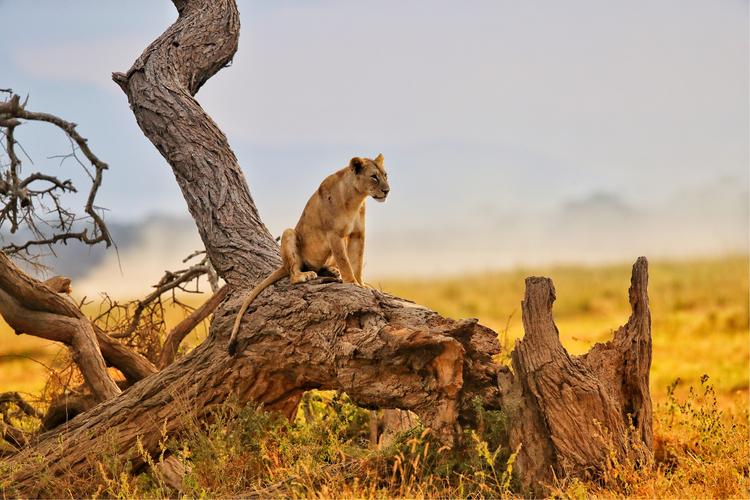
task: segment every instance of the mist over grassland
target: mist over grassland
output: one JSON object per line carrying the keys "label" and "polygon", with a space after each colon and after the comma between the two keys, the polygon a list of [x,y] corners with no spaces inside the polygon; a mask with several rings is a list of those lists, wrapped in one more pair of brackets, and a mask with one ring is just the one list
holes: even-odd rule
{"label": "mist over grassland", "polygon": [[[721,178],[713,183],[671,193],[655,204],[638,204],[616,194],[600,192],[533,210],[502,211],[488,206],[477,206],[471,217],[453,216],[449,206],[440,213],[430,213],[396,193],[385,205],[371,205],[368,214],[365,278],[372,281],[400,278],[438,278],[513,269],[522,266],[532,272],[555,264],[594,265],[629,262],[639,255],[664,261],[748,254],[748,188],[740,178]],[[93,296],[103,291],[117,297],[134,297],[144,295],[165,270],[183,267],[182,259],[202,245],[194,224],[188,216],[154,215],[139,221],[121,222],[112,214],[110,226],[117,248],[106,249],[102,246],[87,248],[75,243],[59,247],[44,260],[50,267],[47,273],[72,276],[77,294]],[[271,234],[280,235],[284,228],[294,226],[295,220],[281,220],[269,213]]]}

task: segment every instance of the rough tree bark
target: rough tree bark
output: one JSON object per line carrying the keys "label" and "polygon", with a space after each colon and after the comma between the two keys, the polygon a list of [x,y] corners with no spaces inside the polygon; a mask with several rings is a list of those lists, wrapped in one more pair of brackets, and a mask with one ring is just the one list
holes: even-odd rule
{"label": "rough tree bark", "polygon": [[181,189],[212,263],[220,276],[233,286],[242,288],[262,278],[276,268],[280,260],[276,243],[261,220],[238,162],[224,134],[193,97],[208,79],[230,62],[236,51],[239,37],[239,15],[234,0],[185,0],[173,1],[179,12],[179,19],[149,46],[126,74],[114,73],[113,78],[124,91],[141,129],[169,163]]}
{"label": "rough tree bark", "polygon": [[537,493],[543,494],[543,485],[555,477],[595,478],[606,465],[611,452],[619,459],[626,457],[645,462],[653,449],[652,412],[649,390],[649,373],[651,361],[651,326],[647,292],[648,276],[646,259],[642,257],[634,263],[629,294],[632,313],[627,323],[616,331],[613,340],[595,346],[583,356],[570,356],[562,345],[551,313],[556,291],[550,279],[533,277],[526,280],[526,292],[522,308],[525,335],[512,352],[513,375],[512,382],[501,383],[503,390],[502,405],[513,423],[510,429],[510,446],[514,449],[521,445],[515,464],[523,484]]}
{"label": "rough tree bark", "polygon": [[[214,266],[229,285],[229,295],[214,315],[209,338],[188,355],[40,438],[12,458],[11,480],[18,493],[36,497],[54,488],[38,478],[66,474],[87,474],[93,465],[88,458],[103,448],[140,461],[133,449],[139,437],[145,450],[156,454],[163,430],[177,434],[192,418],[201,418],[232,395],[240,401],[256,401],[290,416],[304,392],[311,389],[344,390],[356,404],[370,408],[399,408],[413,411],[445,443],[454,444],[459,426],[473,419],[472,401],[478,397],[487,408],[503,408],[511,417],[510,444],[523,443],[515,466],[526,487],[533,490],[556,474],[594,474],[601,466],[608,444],[592,435],[573,435],[574,425],[593,433],[592,416],[613,436],[626,428],[631,414],[647,453],[650,445],[650,400],[647,386],[650,350],[645,258],[637,264],[631,293],[634,315],[613,341],[580,358],[569,356],[560,345],[551,315],[552,287],[548,280],[529,280],[523,314],[527,334],[512,357],[515,373],[491,360],[499,351],[496,333],[472,320],[454,321],[407,301],[376,291],[338,283],[312,283],[290,287],[284,280],[261,295],[249,310],[240,328],[238,356],[226,355],[227,338],[244,293],[279,263],[278,247],[260,219],[241,170],[223,134],[193,97],[203,83],[231,60],[237,48],[239,17],[234,0],[174,0],[180,18],[148,47],[127,73],[112,75],[127,96],[140,127],[171,166]],[[614,453],[628,456],[637,446],[616,437]]]}

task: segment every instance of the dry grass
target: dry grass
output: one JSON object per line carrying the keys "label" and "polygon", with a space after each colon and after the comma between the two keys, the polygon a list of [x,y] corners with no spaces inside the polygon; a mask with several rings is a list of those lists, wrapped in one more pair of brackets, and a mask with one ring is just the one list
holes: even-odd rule
{"label": "dry grass", "polygon": [[[387,449],[376,451],[367,448],[368,412],[352,405],[344,395],[309,393],[306,400],[311,410],[291,423],[250,406],[241,407],[228,402],[208,423],[194,421],[183,435],[164,440],[163,449],[191,467],[183,485],[185,497],[303,498],[516,498],[517,485],[511,472],[513,452],[499,445],[503,418],[500,412],[485,412],[486,432],[465,431],[465,449],[451,451],[441,447],[419,426],[406,433]],[[731,411],[719,409],[710,384],[705,383],[682,399],[671,393],[655,410],[655,428],[657,443],[655,462],[645,465],[611,462],[601,482],[568,481],[550,485],[553,496],[566,498],[617,497],[664,498],[746,498],[748,494],[748,410]],[[124,458],[99,451],[90,458],[98,463],[95,472],[88,478],[44,478],[56,486],[61,497],[143,498],[168,498],[175,495],[150,469],[135,474]],[[146,459],[155,464],[164,456]]]}
{"label": "dry grass", "polygon": [[[648,467],[612,462],[601,483],[585,483],[574,481],[551,485],[556,496],[578,498],[598,497],[743,498],[750,496],[748,477],[748,279],[748,258],[737,257],[718,260],[675,263],[652,262],[650,290],[653,321],[654,354],[651,380],[655,409],[656,459]],[[466,430],[465,442],[470,444],[461,452],[441,449],[423,429],[415,428],[386,450],[372,451],[367,446],[369,413],[351,404],[345,396],[312,392],[305,397],[309,412],[300,412],[295,422],[287,423],[250,406],[243,408],[228,402],[209,423],[194,422],[186,434],[165,439],[164,450],[190,465],[185,494],[191,497],[336,497],[353,498],[513,497],[514,481],[508,471],[513,452],[500,446],[504,417],[498,412],[484,412],[488,424],[482,434]],[[558,293],[554,312],[564,344],[574,353],[585,352],[594,342],[606,340],[613,329],[625,322],[628,314],[627,290],[630,268],[625,265],[593,268],[573,267],[527,270],[434,281],[396,281],[383,283],[383,289],[418,301],[452,317],[473,316],[508,336],[500,336],[512,346],[512,339],[521,335],[519,311],[525,275],[540,274],[552,276]],[[174,494],[149,471],[133,474],[125,460],[112,454],[94,458],[100,461],[93,478],[63,478],[60,489],[61,496],[140,497],[166,498]],[[43,367],[31,377],[29,368],[38,365],[21,357],[11,363],[0,357],[0,391],[24,388],[31,393],[43,385],[47,373]],[[48,364],[55,350],[40,340],[9,335],[0,328],[0,352],[26,353]],[[173,325],[181,315],[175,310],[168,319]],[[203,332],[198,332],[191,341],[198,342]]]}
{"label": "dry grass", "polygon": [[[747,403],[750,350],[748,342],[748,257],[729,257],[722,259],[680,262],[651,262],[649,290],[653,329],[653,361],[651,375],[651,388],[656,400],[665,399],[669,385],[678,377],[681,381],[676,392],[684,396],[689,385],[698,386],[702,375],[709,374],[722,404],[732,405],[737,399]],[[524,291],[524,277],[531,275],[543,275],[553,278],[557,296],[554,313],[564,346],[573,354],[587,352],[594,343],[609,340],[613,330],[626,322],[629,314],[627,291],[630,275],[630,265],[599,267],[556,267],[545,269],[520,269],[516,271],[428,281],[395,281],[382,283],[385,290],[414,300],[450,317],[477,317],[484,324],[502,333],[507,329],[508,347],[512,349],[514,339],[523,335],[519,305]]]}

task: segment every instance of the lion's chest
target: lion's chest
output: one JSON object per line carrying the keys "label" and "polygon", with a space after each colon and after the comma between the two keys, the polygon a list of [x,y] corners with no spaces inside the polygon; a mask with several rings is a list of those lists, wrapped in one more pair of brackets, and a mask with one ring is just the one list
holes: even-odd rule
{"label": "lion's chest", "polygon": [[361,230],[359,222],[356,217],[353,216],[347,220],[343,222],[336,232],[338,234],[343,238],[349,238],[353,233],[360,232]]}
{"label": "lion's chest", "polygon": [[346,217],[342,217],[341,214],[334,220],[328,220],[328,227],[318,227],[313,230],[306,231],[301,243],[300,248],[302,259],[307,268],[314,270],[320,269],[328,262],[332,254],[331,243],[331,239],[339,238],[343,240],[346,247],[350,238],[354,235],[362,234],[364,229],[360,215],[356,213]]}

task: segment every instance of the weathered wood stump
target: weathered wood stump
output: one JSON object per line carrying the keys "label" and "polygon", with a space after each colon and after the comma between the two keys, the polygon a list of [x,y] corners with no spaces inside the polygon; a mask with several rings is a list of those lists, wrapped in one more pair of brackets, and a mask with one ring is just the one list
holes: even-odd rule
{"label": "weathered wood stump", "polygon": [[574,477],[592,479],[602,472],[612,452],[619,459],[630,457],[645,459],[653,451],[652,411],[649,387],[649,373],[651,361],[651,326],[647,292],[648,272],[646,259],[642,257],[634,263],[629,294],[632,313],[627,323],[616,331],[613,339],[605,344],[597,344],[583,356],[571,356],[561,344],[552,313],[555,291],[551,280],[547,278],[527,277],[525,298],[522,306],[525,335],[512,352],[513,376],[509,389],[503,391],[502,405],[511,419],[510,447],[520,447],[515,466],[523,485],[541,494],[544,484],[550,484],[554,478]]}

